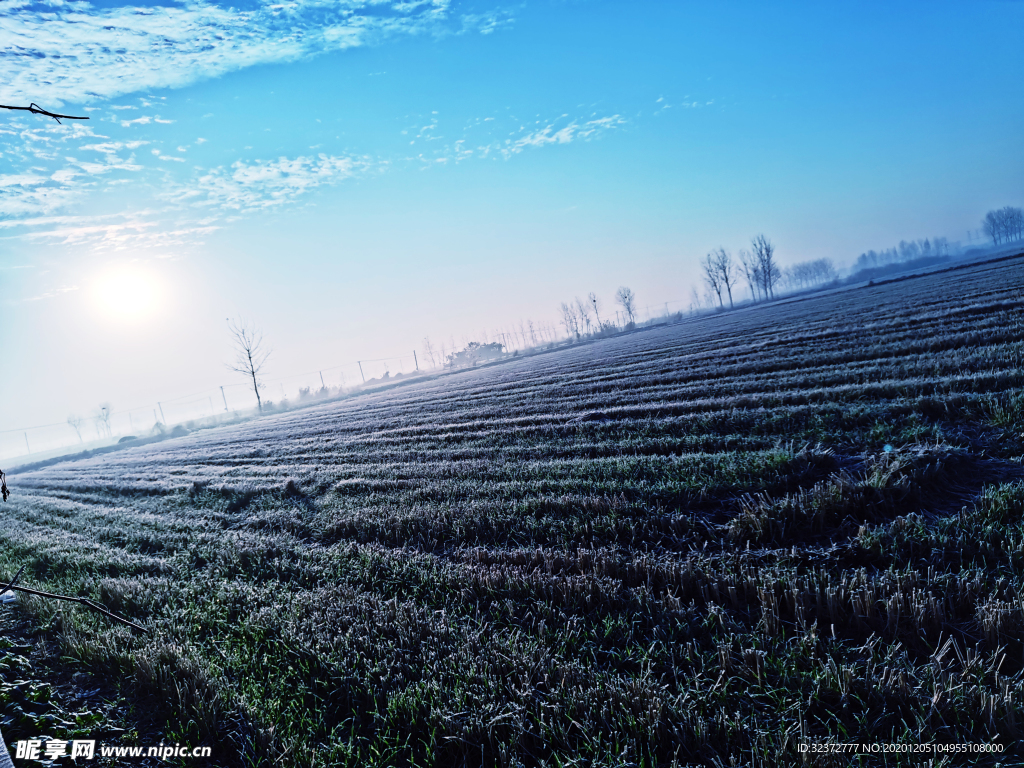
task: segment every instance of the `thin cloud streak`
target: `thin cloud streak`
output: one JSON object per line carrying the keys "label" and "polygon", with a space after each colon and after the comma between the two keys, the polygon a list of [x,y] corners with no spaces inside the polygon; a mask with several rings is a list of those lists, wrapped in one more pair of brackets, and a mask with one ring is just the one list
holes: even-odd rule
{"label": "thin cloud streak", "polygon": [[552,144],[567,144],[577,140],[589,140],[597,134],[627,122],[619,114],[583,122],[573,121],[566,125],[558,128],[556,123],[552,123],[540,129],[509,143],[501,149],[502,154],[507,157],[517,154],[528,148],[537,148]]}
{"label": "thin cloud streak", "polygon": [[[500,156],[507,160],[525,151],[552,145],[562,145],[580,141],[591,141],[629,121],[618,114],[601,117],[592,116],[589,120],[575,118],[563,122],[569,115],[564,115],[526,133],[527,128],[523,126],[509,134],[507,138],[481,143],[472,140],[465,134],[453,144],[436,149],[431,155],[421,153],[414,158],[426,165],[442,165],[452,161],[457,163],[472,158],[484,159],[494,156]],[[430,141],[442,138],[428,133],[439,127],[436,119],[418,129],[419,133],[408,143],[413,144],[420,139]],[[466,131],[483,126],[495,118],[488,117],[476,120],[466,127]],[[542,120],[537,120],[534,125],[541,125]],[[406,129],[402,135],[407,135],[410,129]]]}
{"label": "thin cloud streak", "polygon": [[300,156],[295,158],[281,157],[273,161],[236,161],[227,169],[222,166],[210,170],[190,184],[173,190],[166,197],[174,202],[190,203],[234,211],[250,211],[266,209],[295,201],[299,196],[320,186],[331,185],[365,172],[373,165],[368,158],[361,158],[320,154],[315,157]]}

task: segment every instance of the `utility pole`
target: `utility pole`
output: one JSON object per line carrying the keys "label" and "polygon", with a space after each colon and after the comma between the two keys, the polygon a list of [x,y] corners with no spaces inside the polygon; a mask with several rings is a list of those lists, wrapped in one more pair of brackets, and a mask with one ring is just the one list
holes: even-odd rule
{"label": "utility pole", "polygon": [[224,406],[225,412],[228,412],[228,406],[226,401],[226,397],[224,391],[224,387],[220,385],[221,394],[222,392],[222,397],[224,402]]}
{"label": "utility pole", "polygon": [[365,384],[365,376],[361,365],[361,361],[357,361],[360,371],[363,383]]}
{"label": "utility pole", "polygon": [[131,430],[133,433],[135,432],[134,427],[133,419],[131,414],[129,411],[129,417]]}
{"label": "utility pole", "polygon": [[25,438],[27,453],[31,453],[31,450],[29,445],[29,441],[27,435],[27,430],[24,434]]}
{"label": "utility pole", "polygon": [[326,388],[322,374],[322,371],[321,371],[319,372],[318,372],[321,379],[322,387],[323,389],[327,389]]}
{"label": "utility pole", "polygon": [[166,421],[163,410],[162,409],[162,405],[159,401],[158,403],[158,407],[160,411],[161,421],[162,423],[166,425]]}
{"label": "utility pole", "polygon": [[415,367],[416,371],[419,371],[418,363],[418,359],[415,350],[413,350],[414,359],[415,363]]}

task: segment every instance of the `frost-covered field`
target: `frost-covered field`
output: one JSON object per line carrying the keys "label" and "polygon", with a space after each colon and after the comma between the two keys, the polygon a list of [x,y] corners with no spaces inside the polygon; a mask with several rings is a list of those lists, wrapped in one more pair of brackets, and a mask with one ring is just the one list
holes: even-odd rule
{"label": "frost-covered field", "polygon": [[[29,564],[28,581],[91,597],[153,628],[154,638],[134,637],[75,609],[29,601],[23,604],[58,639],[67,658],[124,678],[124,696],[158,709],[168,739],[214,744],[217,764],[362,765],[665,765],[795,761],[800,740],[1015,743],[1021,726],[1024,536],[1020,463],[1024,450],[1024,259],[1020,258],[769,307],[759,307],[583,345],[11,477],[14,496],[3,510],[3,569]],[[879,766],[892,755],[856,758]]]}

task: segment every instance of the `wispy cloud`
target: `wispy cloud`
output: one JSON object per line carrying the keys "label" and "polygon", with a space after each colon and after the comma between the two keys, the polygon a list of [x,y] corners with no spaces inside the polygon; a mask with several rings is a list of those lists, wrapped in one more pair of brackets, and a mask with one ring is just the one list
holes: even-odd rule
{"label": "wispy cloud", "polygon": [[65,185],[48,186],[21,184],[0,186],[0,216],[22,217],[53,213],[65,207],[78,197],[77,191]]}
{"label": "wispy cloud", "polygon": [[167,155],[163,153],[158,149],[152,149],[151,154],[159,160],[162,161],[166,161],[185,162],[185,158],[180,157],[171,155]]}
{"label": "wispy cloud", "polygon": [[209,219],[180,219],[170,218],[160,211],[145,208],[145,210],[95,216],[65,216],[45,217],[0,223],[0,227],[23,230],[15,237],[33,242],[82,247],[105,252],[152,250],[169,251],[201,242],[204,236],[218,229],[219,225]]}
{"label": "wispy cloud", "polygon": [[204,173],[189,185],[180,186],[168,193],[167,198],[180,202],[188,202],[235,211],[250,211],[270,208],[295,200],[301,195],[320,186],[334,184],[363,172],[371,166],[370,159],[320,154],[315,157],[278,158],[272,161],[237,161],[228,168],[218,167]]}
{"label": "wispy cloud", "polygon": [[[96,133],[90,126],[28,123],[15,119],[0,126],[0,150],[5,162],[0,178],[0,219],[51,215],[80,199],[87,188],[94,186],[96,178],[114,171],[133,171],[141,169],[131,158],[122,158],[116,153],[139,145],[108,141],[109,137]],[[89,154],[90,159],[80,160],[70,154],[77,151],[100,152],[99,162],[94,161],[95,155]]]}
{"label": "wispy cloud", "polygon": [[[406,1],[398,0],[294,0],[280,3],[262,0],[256,9],[241,11],[200,0],[187,0],[175,5],[144,7],[97,7],[85,1],[67,2],[52,0],[44,7],[21,0],[0,0],[0,76],[8,103],[35,101],[53,106],[70,102],[80,103],[164,87],[177,87],[262,63],[289,61],[327,51],[359,46],[394,34],[490,32],[510,20],[506,12],[462,16],[451,11],[451,0]],[[144,117],[123,124],[145,124]]]}
{"label": "wispy cloud", "polygon": [[112,154],[123,149],[133,150],[150,142],[141,140],[125,142],[115,141],[84,145],[79,148],[82,150],[89,150],[107,154]]}
{"label": "wispy cloud", "polygon": [[461,17],[462,27],[462,32],[477,31],[481,34],[487,35],[497,30],[511,25],[513,21],[512,12],[507,9],[495,9],[485,13],[473,14],[466,14]]}
{"label": "wispy cloud", "polygon": [[[566,113],[557,118],[545,120],[539,118],[529,125],[520,124],[518,128],[504,134],[504,139],[494,136],[497,124],[494,117],[478,118],[467,124],[463,132],[463,137],[450,144],[435,148],[431,154],[421,153],[415,158],[426,165],[444,164],[452,161],[458,162],[472,158],[502,157],[508,159],[527,150],[590,140],[629,122],[619,114],[604,116],[592,115],[588,118],[572,118]],[[439,127],[437,119],[432,119],[430,125],[404,130],[401,134],[407,134],[412,130],[419,131],[409,143],[414,145],[419,138],[430,142],[444,137],[433,132]],[[490,131],[489,137],[482,142],[476,133],[477,129]]]}
{"label": "wispy cloud", "polygon": [[573,120],[567,124],[559,125],[559,121],[554,121],[521,137],[507,140],[505,146],[500,148],[501,153],[507,157],[521,152],[529,148],[537,148],[552,144],[567,144],[577,140],[588,140],[600,133],[627,122],[618,114],[584,121]]}

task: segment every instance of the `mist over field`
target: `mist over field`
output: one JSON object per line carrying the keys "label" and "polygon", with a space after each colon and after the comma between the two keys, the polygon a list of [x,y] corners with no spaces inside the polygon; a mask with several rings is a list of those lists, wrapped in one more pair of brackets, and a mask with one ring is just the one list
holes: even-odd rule
{"label": "mist over field", "polygon": [[1020,765],[1024,711],[1024,162],[1019,129],[1024,112],[1024,5],[1005,2],[806,5],[356,0],[142,3],[0,1],[0,732],[15,765],[349,766],[580,767]]}

